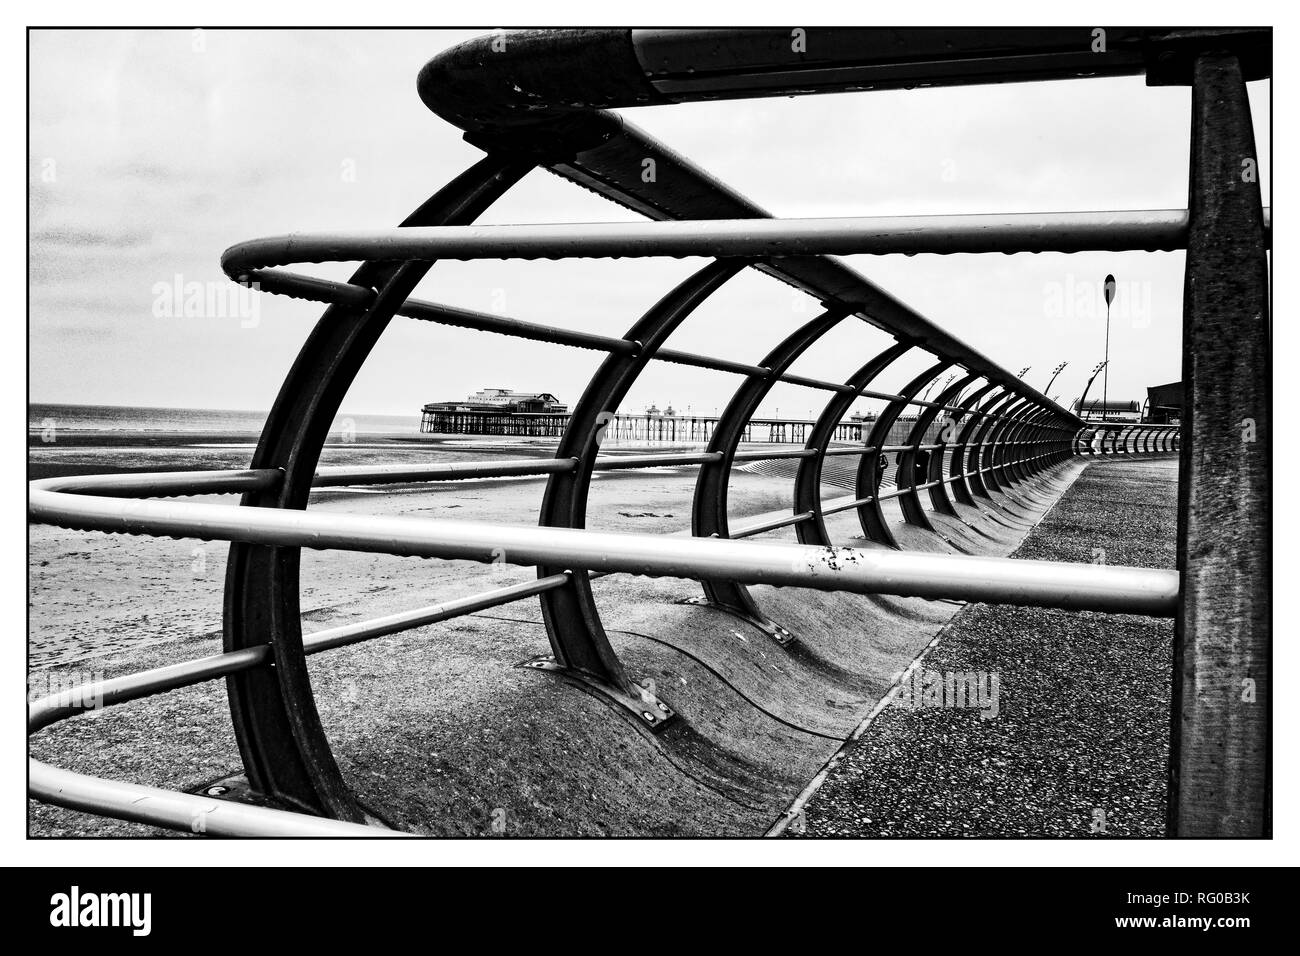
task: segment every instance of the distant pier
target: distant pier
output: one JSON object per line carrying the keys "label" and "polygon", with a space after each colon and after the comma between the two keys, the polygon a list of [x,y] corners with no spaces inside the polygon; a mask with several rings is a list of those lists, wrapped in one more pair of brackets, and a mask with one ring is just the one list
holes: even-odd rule
{"label": "distant pier", "polygon": [[[419,431],[426,434],[455,434],[524,437],[561,437],[568,426],[571,416],[567,413],[517,413],[497,411],[452,411],[425,407]],[[620,442],[708,443],[719,420],[718,416],[623,414],[614,415],[606,426],[605,439]],[[805,444],[814,422],[806,419],[753,418],[746,426],[741,441],[748,442]],[[831,440],[854,442],[862,441],[874,419],[848,419],[836,426]]]}

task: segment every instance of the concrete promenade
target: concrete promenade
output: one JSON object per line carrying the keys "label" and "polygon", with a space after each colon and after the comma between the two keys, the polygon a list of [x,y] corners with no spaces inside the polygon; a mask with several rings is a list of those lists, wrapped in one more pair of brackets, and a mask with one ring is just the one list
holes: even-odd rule
{"label": "concrete promenade", "polygon": [[[787,834],[828,837],[1049,836],[1148,837],[1165,835],[1165,823],[1173,622],[1132,616],[971,605],[955,617],[903,685],[903,692],[838,759]],[[1177,461],[1171,460],[1092,463],[1015,552],[1015,557],[1173,568],[1175,559]],[[972,705],[967,694],[955,707],[943,683],[978,686],[985,696]]]}

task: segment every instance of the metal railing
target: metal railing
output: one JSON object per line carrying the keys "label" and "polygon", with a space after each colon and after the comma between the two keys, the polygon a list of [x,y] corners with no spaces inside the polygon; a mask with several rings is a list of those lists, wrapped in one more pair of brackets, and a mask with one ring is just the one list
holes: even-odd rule
{"label": "metal railing", "polygon": [[[488,153],[393,229],[257,239],[226,250],[222,268],[235,281],[328,306],[284,382],[247,471],[47,479],[30,485],[30,519],[74,529],[229,541],[222,654],[55,694],[30,706],[30,733],[83,711],[86,701],[114,704],[217,678],[226,679],[236,735],[251,787],[287,812],[94,778],[30,761],[30,793],[47,802],[145,823],[218,835],[376,834],[338,770],[317,712],[305,656],[525,599],[539,599],[553,654],[530,665],[584,685],[653,733],[676,719],[670,702],[630,679],[604,631],[590,581],[614,573],[697,578],[710,605],[751,621],[783,645],[794,635],[764,614],[746,585],[761,584],[1174,617],[1183,664],[1213,638],[1193,622],[1193,596],[1228,593],[1246,610],[1250,667],[1266,666],[1267,625],[1229,579],[1209,580],[1196,565],[1208,553],[1223,572],[1222,548],[1267,550],[1267,526],[1201,528],[1195,509],[1208,418],[1222,426],[1237,410],[1204,409],[1201,324],[1223,304],[1188,299],[1188,412],[1181,427],[1087,423],[828,255],[1187,249],[1189,278],[1218,273],[1222,245],[1232,246],[1252,284],[1260,279],[1268,222],[1257,192],[1205,178],[1227,109],[1238,138],[1250,136],[1243,79],[1267,75],[1267,39],[1257,31],[1114,31],[1108,53],[1092,53],[1089,31],[891,31],[889,44],[875,31],[816,31],[815,56],[784,56],[768,31],[532,31],[473,40],[435,58],[420,72],[420,96]],[[978,216],[777,220],[605,108],[710,98],[1145,72],[1151,82],[1191,83],[1201,108],[1194,115],[1196,154],[1190,210]],[[356,374],[394,315],[606,353],[568,420],[553,458],[466,464],[317,467],[328,428]],[[881,506],[896,500],[904,522],[934,532],[931,514],[997,513],[1070,460],[1177,455],[1182,457],[1179,571],[902,551]],[[713,260],[666,294],[620,337],[577,332],[410,298],[436,259],[703,256]],[[297,582],[302,547],[534,566],[537,580],[303,636]],[[1222,749],[1256,742],[1256,715],[1205,724],[1223,700],[1176,680],[1174,827],[1175,833],[1250,832],[1262,825],[1260,764],[1238,761],[1228,782],[1203,775],[1215,754],[1184,733],[1192,721]],[[668,361],[742,377],[699,454],[601,455],[604,431],[633,384],[652,361]],[[544,475],[540,527],[307,512],[311,488]],[[752,364],[666,349],[673,331],[711,295],[745,268],[770,274],[817,298],[825,309]],[[698,466],[689,537],[619,534],[584,530],[593,472],[667,466]],[[656,220],[648,223],[477,227],[474,220],[534,168],[547,169]],[[777,382],[830,393],[799,450],[740,451],[747,425]],[[728,484],[736,462],[795,459],[791,515],[733,529],[727,518]],[[792,375],[793,363],[832,329],[856,320],[886,331],[895,341],[840,384]],[[1227,361],[1267,361],[1267,313],[1261,290],[1250,284],[1253,323],[1211,320],[1234,350]],[[858,444],[831,445],[852,403],[863,396],[887,403]],[[854,493],[823,501],[822,464],[833,455],[858,458]],[[824,519],[854,511],[864,536],[887,550],[836,548]],[[933,363],[894,393],[870,389],[883,372],[919,353]],[[347,283],[283,271],[287,265],[361,261]],[[1227,224],[1196,201],[1197,191],[1229,191],[1241,215]],[[240,507],[162,500],[199,494],[240,494]],[[1267,504],[1267,474],[1251,465],[1243,487]],[[798,545],[742,540],[793,526]],[[890,432],[909,409],[915,418],[902,444],[890,444]],[[1206,90],[1224,84],[1233,102],[1210,109]],[[658,176],[642,178],[645,159],[657,162]]]}

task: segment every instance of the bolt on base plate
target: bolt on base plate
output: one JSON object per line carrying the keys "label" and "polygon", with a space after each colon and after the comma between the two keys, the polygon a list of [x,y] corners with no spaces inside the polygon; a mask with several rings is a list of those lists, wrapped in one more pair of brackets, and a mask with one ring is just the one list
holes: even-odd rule
{"label": "bolt on base plate", "polygon": [[634,686],[635,694],[627,693],[576,669],[569,668],[561,664],[551,655],[542,655],[524,661],[515,666],[520,668],[551,673],[575,684],[615,705],[621,710],[630,714],[639,725],[657,733],[670,724],[676,716],[671,707],[652,692],[649,680]]}
{"label": "bolt on base plate", "polygon": [[674,603],[680,604],[707,607],[725,613],[752,625],[761,631],[782,647],[787,647],[797,640],[796,636],[786,628],[764,617],[753,615],[724,605],[716,604],[703,597],[694,597],[680,600]]}

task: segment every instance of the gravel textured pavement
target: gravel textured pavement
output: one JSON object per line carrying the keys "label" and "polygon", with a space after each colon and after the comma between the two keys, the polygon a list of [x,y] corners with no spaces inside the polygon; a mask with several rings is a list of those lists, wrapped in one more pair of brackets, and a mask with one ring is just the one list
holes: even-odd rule
{"label": "gravel textured pavement", "polygon": [[[831,762],[826,779],[785,832],[790,837],[1155,837],[1164,836],[1173,622],[1139,617],[975,604],[961,610],[903,685],[904,692]],[[1093,463],[1015,552],[1015,557],[1173,568],[1176,531],[1177,462],[1173,460]]]}

